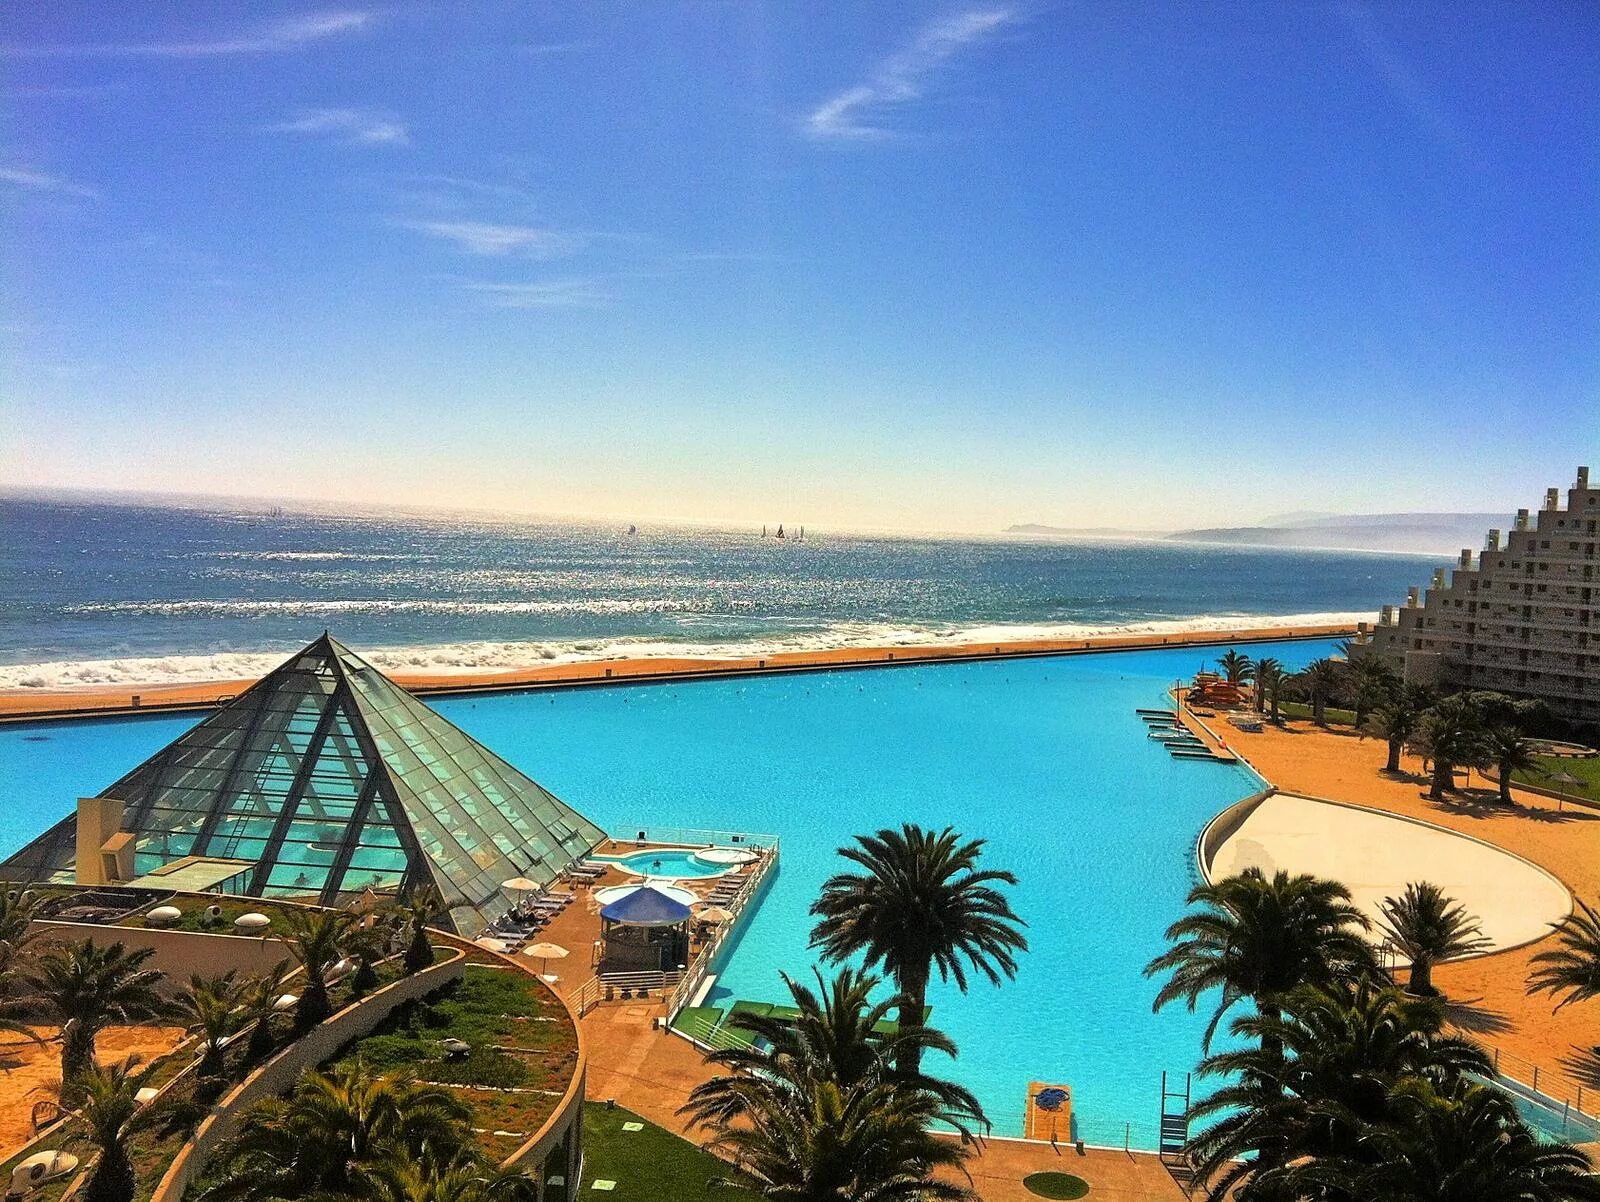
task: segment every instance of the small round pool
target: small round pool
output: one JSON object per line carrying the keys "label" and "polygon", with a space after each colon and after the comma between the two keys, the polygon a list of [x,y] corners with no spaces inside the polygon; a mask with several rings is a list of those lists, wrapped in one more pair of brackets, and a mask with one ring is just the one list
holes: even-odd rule
{"label": "small round pool", "polygon": [[593,857],[598,860],[612,863],[624,871],[641,876],[671,879],[707,878],[721,875],[731,870],[728,863],[709,862],[702,857],[705,853],[679,849],[647,849],[618,857]]}

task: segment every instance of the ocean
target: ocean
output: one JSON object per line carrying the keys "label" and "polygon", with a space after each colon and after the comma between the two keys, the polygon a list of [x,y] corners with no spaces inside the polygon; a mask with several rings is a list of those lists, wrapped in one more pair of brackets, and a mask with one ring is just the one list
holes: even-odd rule
{"label": "ocean", "polygon": [[661,654],[752,654],[826,647],[1080,636],[1091,633],[1369,618],[1444,561],[1430,557],[1189,544],[863,534],[808,528],[804,540],[763,538],[760,528],[608,524],[386,513],[310,513],[9,498],[0,498],[0,687],[47,687],[241,677],[265,670],[327,628],[387,670],[495,670],[576,659]]}

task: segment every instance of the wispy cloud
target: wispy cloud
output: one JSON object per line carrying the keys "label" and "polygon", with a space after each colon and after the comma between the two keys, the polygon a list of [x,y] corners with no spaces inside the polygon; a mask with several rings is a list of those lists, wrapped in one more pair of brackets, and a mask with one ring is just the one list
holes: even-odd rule
{"label": "wispy cloud", "polygon": [[862,140],[885,138],[893,132],[883,123],[887,111],[922,98],[932,77],[955,56],[992,36],[1017,18],[1012,8],[986,7],[966,10],[922,26],[911,43],[879,64],[867,81],[836,94],[807,115],[802,125],[812,138]]}
{"label": "wispy cloud", "polygon": [[316,108],[304,110],[295,118],[266,127],[268,131],[328,137],[351,145],[403,145],[409,143],[409,133],[405,124],[389,116],[350,108]]}
{"label": "wispy cloud", "polygon": [[373,21],[371,12],[356,10],[338,10],[306,14],[218,37],[152,42],[122,43],[88,43],[57,45],[0,45],[0,54],[16,57],[139,57],[198,58],[259,54],[287,51],[364,29]]}
{"label": "wispy cloud", "polygon": [[591,40],[575,40],[524,44],[517,47],[519,53],[537,57],[558,55],[586,51],[597,47],[599,43]]}
{"label": "wispy cloud", "polygon": [[461,249],[476,255],[495,256],[520,255],[537,258],[549,258],[576,252],[586,245],[587,239],[580,235],[525,224],[507,224],[462,220],[403,220],[397,223],[404,228],[453,243]]}
{"label": "wispy cloud", "polygon": [[99,194],[96,190],[73,182],[62,177],[23,166],[0,166],[0,182],[33,191],[90,199],[96,199]]}
{"label": "wispy cloud", "polygon": [[478,295],[493,307],[512,309],[579,308],[599,308],[611,305],[616,299],[600,280],[584,277],[571,277],[531,282],[509,283],[471,282],[461,285],[464,290]]}

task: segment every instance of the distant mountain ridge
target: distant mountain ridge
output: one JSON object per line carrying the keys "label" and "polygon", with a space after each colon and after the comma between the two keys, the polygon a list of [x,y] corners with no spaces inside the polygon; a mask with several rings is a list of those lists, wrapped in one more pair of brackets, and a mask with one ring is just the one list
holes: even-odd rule
{"label": "distant mountain ridge", "polygon": [[1509,513],[1390,513],[1301,517],[1282,524],[1225,528],[1202,528],[1179,531],[1168,536],[1170,540],[1262,546],[1341,549],[1453,555],[1465,548],[1480,549],[1489,529],[1509,530],[1513,519]]}
{"label": "distant mountain ridge", "polygon": [[1186,529],[1173,532],[1111,528],[1066,528],[1034,523],[1010,526],[1006,532],[1072,538],[1117,538],[1309,549],[1355,550],[1454,556],[1461,548],[1480,548],[1489,529],[1509,530],[1514,519],[1508,514],[1480,512],[1468,513],[1432,512],[1359,514],[1343,515],[1303,511],[1267,517],[1259,525]]}

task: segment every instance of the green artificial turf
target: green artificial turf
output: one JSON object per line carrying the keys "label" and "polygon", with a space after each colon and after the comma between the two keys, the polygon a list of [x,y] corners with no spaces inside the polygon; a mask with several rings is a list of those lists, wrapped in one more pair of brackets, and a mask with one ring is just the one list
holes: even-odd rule
{"label": "green artificial turf", "polygon": [[[756,1202],[757,1194],[737,1184],[723,1184],[735,1175],[730,1166],[688,1141],[621,1107],[608,1107],[602,1103],[585,1104],[585,1173],[581,1199],[604,1199],[615,1202]],[[599,1194],[588,1187],[594,1180],[612,1180],[617,1183],[614,1191]],[[623,1132],[623,1123],[643,1123],[642,1131]]]}
{"label": "green artificial turf", "polygon": [[1089,1193],[1089,1186],[1081,1177],[1061,1172],[1048,1171],[1031,1174],[1023,1180],[1023,1184],[1032,1194],[1049,1199],[1081,1199]]}

